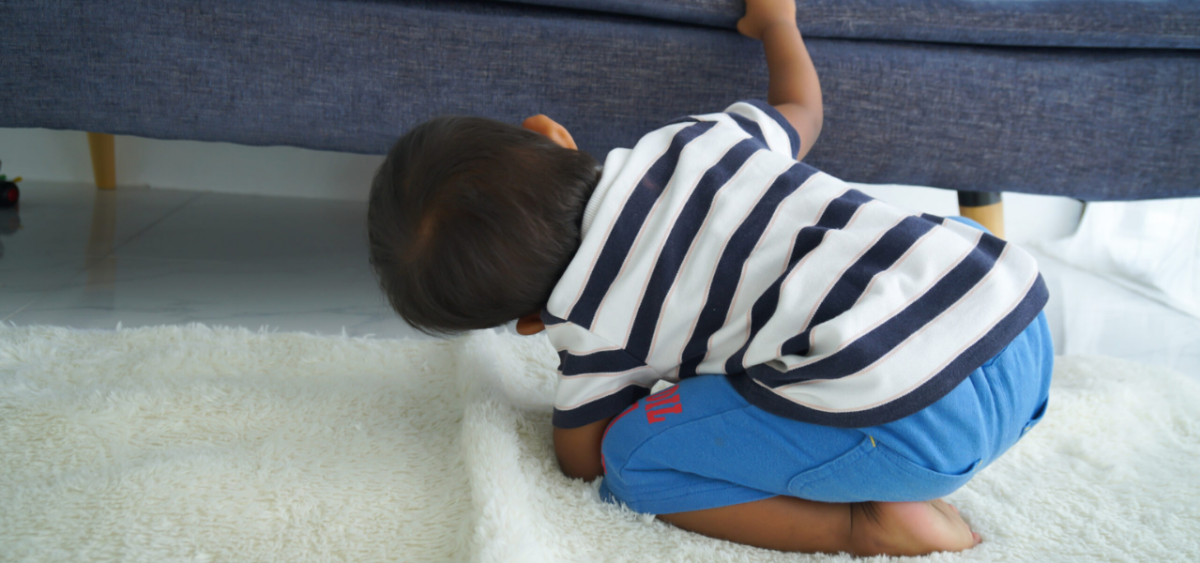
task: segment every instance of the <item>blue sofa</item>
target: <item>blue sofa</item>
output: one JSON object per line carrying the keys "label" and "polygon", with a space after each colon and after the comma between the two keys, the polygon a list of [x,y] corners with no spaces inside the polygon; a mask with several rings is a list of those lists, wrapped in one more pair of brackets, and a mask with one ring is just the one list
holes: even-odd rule
{"label": "blue sofa", "polygon": [[[740,0],[259,0],[111,0],[8,0],[0,4],[0,61],[0,127],[32,127],[383,154],[405,129],[430,117],[448,113],[478,114],[516,123],[530,114],[547,113],[571,129],[579,145],[602,161],[608,149],[629,144],[655,125],[685,114],[720,110],[733,100],[766,96],[767,75],[761,47],[733,29],[744,8]],[[800,0],[797,19],[822,80],[827,112],[822,136],[806,162],[850,181],[928,185],[963,190],[1060,194],[1087,200],[1158,198],[1200,194],[1200,3],[1193,0]]]}

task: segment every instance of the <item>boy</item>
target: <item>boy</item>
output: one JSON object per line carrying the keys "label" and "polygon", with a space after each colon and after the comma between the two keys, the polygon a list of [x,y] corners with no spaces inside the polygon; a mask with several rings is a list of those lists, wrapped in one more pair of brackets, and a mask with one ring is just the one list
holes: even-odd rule
{"label": "boy", "polygon": [[[980,541],[953,507],[937,499],[958,488],[1007,449],[1040,419],[1046,404],[1053,355],[1043,315],[1047,292],[1031,256],[965,223],[902,212],[800,162],[822,129],[822,102],[817,76],[797,29],[793,0],[750,0],[738,31],[763,42],[770,74],[768,102],[741,102],[721,113],[687,117],[645,135],[633,149],[612,150],[602,167],[576,148],[567,130],[543,115],[527,119],[522,128],[477,118],[438,118],[412,129],[394,146],[372,184],[368,222],[372,264],[394,309],[413,326],[432,334],[498,326],[515,319],[519,334],[546,332],[560,353],[560,378],[553,421],[555,450],[564,474],[589,480],[602,475],[601,495],[685,529],[750,545],[791,551],[910,555],[969,548]],[[677,385],[647,397],[660,379]]]}

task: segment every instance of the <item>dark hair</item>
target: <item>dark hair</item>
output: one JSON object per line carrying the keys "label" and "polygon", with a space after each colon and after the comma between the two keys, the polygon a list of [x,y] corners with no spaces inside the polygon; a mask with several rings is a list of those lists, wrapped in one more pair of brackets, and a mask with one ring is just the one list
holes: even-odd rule
{"label": "dark hair", "polygon": [[579,246],[582,214],[599,178],[599,165],[588,153],[562,148],[541,134],[487,118],[450,116],[432,119],[410,130],[395,143],[374,178],[370,192],[367,223],[371,266],[392,308],[407,322],[424,333],[438,336],[497,326],[542,309]]}

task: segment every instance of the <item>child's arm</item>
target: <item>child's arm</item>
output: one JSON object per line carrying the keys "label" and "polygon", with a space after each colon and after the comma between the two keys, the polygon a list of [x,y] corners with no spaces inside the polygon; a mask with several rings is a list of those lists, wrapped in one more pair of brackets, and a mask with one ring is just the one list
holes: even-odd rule
{"label": "child's arm", "polygon": [[569,429],[553,428],[553,438],[556,455],[563,473],[572,478],[580,478],[590,481],[602,475],[604,470],[601,459],[601,447],[604,434],[612,417],[577,428]]}
{"label": "child's arm", "polygon": [[823,109],[821,92],[818,77],[795,22],[795,0],[746,0],[746,14],[737,24],[739,32],[748,37],[762,41],[766,56],[769,74],[768,103],[780,111],[800,136],[801,144],[796,155],[797,160],[802,159],[812,147],[820,133],[823,122]]}

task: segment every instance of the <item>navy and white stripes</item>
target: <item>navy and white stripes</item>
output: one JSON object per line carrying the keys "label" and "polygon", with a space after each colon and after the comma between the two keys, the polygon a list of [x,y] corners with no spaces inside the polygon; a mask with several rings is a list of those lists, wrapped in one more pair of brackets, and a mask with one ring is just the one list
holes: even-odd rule
{"label": "navy and white stripes", "polygon": [[718,114],[695,116],[674,122],[643,137],[634,148],[611,151],[600,182],[585,212],[581,247],[554,290],[542,318],[561,358],[554,424],[568,429],[613,416],[641,397],[660,379],[672,381],[698,374],[725,373],[750,402],[782,416],[826,425],[867,426],[901,418],[937,400],[1003,347],[1030,323],[1046,302],[1046,291],[1031,256],[1003,241],[962,224],[929,215],[914,215],[859,193],[840,181],[793,159],[800,138],[779,112],[762,102],[741,102]]}

